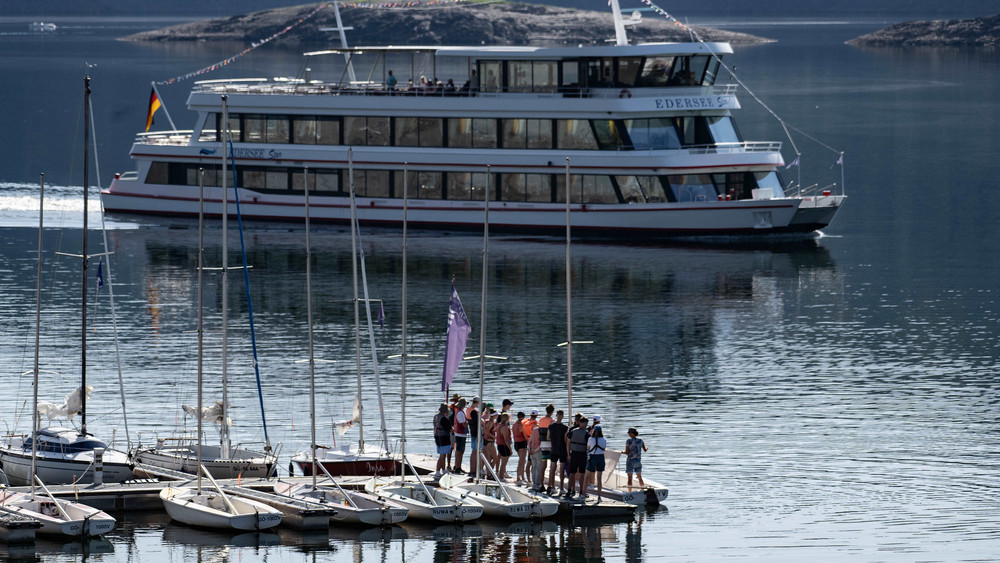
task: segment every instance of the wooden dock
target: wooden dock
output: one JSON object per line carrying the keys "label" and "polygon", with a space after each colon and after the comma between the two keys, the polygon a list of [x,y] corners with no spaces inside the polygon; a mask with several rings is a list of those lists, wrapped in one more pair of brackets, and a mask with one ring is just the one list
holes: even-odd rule
{"label": "wooden dock", "polygon": [[[55,497],[76,501],[112,513],[127,512],[164,511],[159,493],[165,486],[195,486],[197,479],[191,475],[141,465],[136,467],[136,474],[146,477],[119,483],[107,483],[99,485],[50,485],[49,489]],[[560,509],[556,515],[556,519],[600,519],[617,520],[634,518],[636,509],[635,505],[591,495],[587,500],[556,498],[560,503]],[[272,493],[277,477],[269,479],[216,479],[219,486],[227,490],[241,489],[267,494]],[[353,476],[337,477],[337,481],[344,489],[363,490],[369,478]],[[433,455],[408,455],[411,462],[418,471],[432,469],[436,460]],[[312,483],[312,477],[302,476],[282,476],[280,480],[295,483]],[[424,476],[425,482],[434,485],[438,484],[429,476]],[[11,490],[28,491],[29,487],[12,487]],[[202,481],[203,489],[212,486],[206,479]]]}

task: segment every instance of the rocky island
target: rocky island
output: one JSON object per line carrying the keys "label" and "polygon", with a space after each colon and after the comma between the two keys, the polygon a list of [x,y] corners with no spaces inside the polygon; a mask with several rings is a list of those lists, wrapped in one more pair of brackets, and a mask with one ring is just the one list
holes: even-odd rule
{"label": "rocky island", "polygon": [[[391,8],[360,8],[341,6],[340,11],[344,25],[354,27],[347,35],[351,45],[559,45],[600,44],[615,36],[610,11],[588,11],[541,5],[507,2],[469,3]],[[312,12],[318,5],[312,4],[261,11],[242,15],[183,24],[123,37],[125,41],[198,41],[221,40],[251,42],[278,32]],[[336,27],[334,9],[326,8],[279,40],[286,44],[302,44],[339,42],[336,32],[322,29]],[[688,32],[659,15],[647,14],[639,25],[628,29],[631,42],[667,42],[692,40]],[[721,41],[744,45],[766,43],[772,40],[741,33],[691,26],[704,41]]]}
{"label": "rocky island", "polygon": [[856,46],[904,46],[908,47],[927,46],[976,47],[993,47],[1000,46],[1000,14],[986,17],[955,20],[921,21],[900,23],[851,40],[846,43]]}

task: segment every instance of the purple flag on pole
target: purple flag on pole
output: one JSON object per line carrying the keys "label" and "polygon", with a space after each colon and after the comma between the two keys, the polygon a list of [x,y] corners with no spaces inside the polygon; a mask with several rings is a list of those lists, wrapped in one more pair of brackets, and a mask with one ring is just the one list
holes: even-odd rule
{"label": "purple flag on pole", "polygon": [[459,364],[465,352],[468,337],[472,329],[454,285],[452,283],[451,297],[448,318],[447,338],[442,383],[442,391],[447,391],[453,380]]}
{"label": "purple flag on pole", "polygon": [[380,300],[380,305],[379,310],[377,316],[377,321],[381,329],[384,331],[384,322],[385,316],[383,304]]}
{"label": "purple flag on pole", "polygon": [[97,290],[103,289],[104,285],[104,279],[102,266],[104,261],[100,261],[98,266],[96,275],[97,279]]}

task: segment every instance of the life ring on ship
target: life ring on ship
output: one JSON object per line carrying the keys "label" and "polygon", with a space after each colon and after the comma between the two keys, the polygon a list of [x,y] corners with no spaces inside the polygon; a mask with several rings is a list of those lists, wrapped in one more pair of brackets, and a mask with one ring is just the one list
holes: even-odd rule
{"label": "life ring on ship", "polygon": [[632,97],[631,92],[627,89],[622,89],[619,93],[618,97],[621,98],[630,98]]}

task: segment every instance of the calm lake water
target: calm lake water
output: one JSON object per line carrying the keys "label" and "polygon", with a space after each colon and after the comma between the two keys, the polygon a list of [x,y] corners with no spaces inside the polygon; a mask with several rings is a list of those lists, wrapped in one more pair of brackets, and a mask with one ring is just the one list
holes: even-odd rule
{"label": "calm lake water", "polygon": [[[858,49],[843,43],[888,22],[705,22],[780,40],[774,44],[740,49],[725,62],[788,123],[845,153],[848,203],[819,240],[723,247],[703,244],[644,247],[574,244],[572,252],[574,339],[595,341],[574,349],[573,409],[602,416],[612,446],[623,446],[626,428],[637,425],[648,446],[643,474],[671,486],[667,507],[639,514],[635,521],[575,525],[504,526],[488,522],[462,527],[338,530],[319,535],[221,536],[169,525],[162,515],[126,515],[115,533],[88,545],[40,543],[26,552],[0,545],[0,557],[72,562],[86,549],[90,561],[150,562],[184,560],[294,561],[319,560],[651,561],[656,560],[985,560],[1000,554],[997,511],[1000,474],[998,335],[1000,260],[996,160],[1000,142],[1000,57],[995,51]],[[48,251],[80,252],[82,84],[84,61],[91,62],[102,185],[117,171],[131,170],[127,151],[144,118],[150,82],[190,72],[242,50],[236,45],[143,46],[112,41],[113,37],[165,23],[64,21],[55,35],[29,35],[24,22],[0,19],[0,101],[7,133],[0,141],[0,379],[6,390],[0,416],[6,428],[26,429],[32,360],[38,175],[47,176],[45,245]],[[194,402],[197,232],[194,222],[155,223],[108,217],[118,328],[127,401],[128,439],[149,442],[184,423],[180,404]],[[508,359],[486,364],[486,400],[515,399],[517,409],[566,403],[565,333],[564,250],[561,240],[494,237],[490,243],[486,351]],[[304,232],[291,226],[265,230],[256,224],[245,232],[269,436],[286,457],[309,444],[306,356]],[[407,362],[408,450],[431,452],[430,421],[439,388],[449,285],[452,274],[474,328],[469,351],[478,350],[482,248],[480,236],[414,233],[409,244],[408,349],[430,357]],[[316,356],[332,361],[319,366],[319,434],[330,441],[330,421],[348,417],[355,384],[350,234],[340,228],[313,232]],[[43,276],[42,397],[56,402],[76,387],[79,374],[79,261],[47,253]],[[399,232],[364,230],[370,296],[385,301],[386,325],[376,336],[390,438],[398,446],[401,409],[399,353],[401,246]],[[89,305],[90,430],[123,446],[127,434],[119,401],[107,291]],[[235,275],[229,295],[233,417],[238,440],[261,440],[260,411],[254,389],[242,280]],[[302,64],[294,52],[268,46],[211,77],[288,75]],[[839,180],[835,154],[799,136],[804,184]],[[218,277],[208,275],[205,290],[209,380],[217,379],[221,296]],[[780,127],[746,95],[737,123],[748,140],[784,140]],[[160,90],[179,129],[191,126],[184,104],[190,82]],[[366,438],[374,439],[378,426],[369,351],[365,351]],[[477,394],[477,365],[464,362],[454,388],[468,397]],[[215,224],[207,232],[207,264],[219,264],[221,232]],[[93,189],[91,226],[101,225]],[[100,249],[101,234],[92,232],[92,253]]]}

